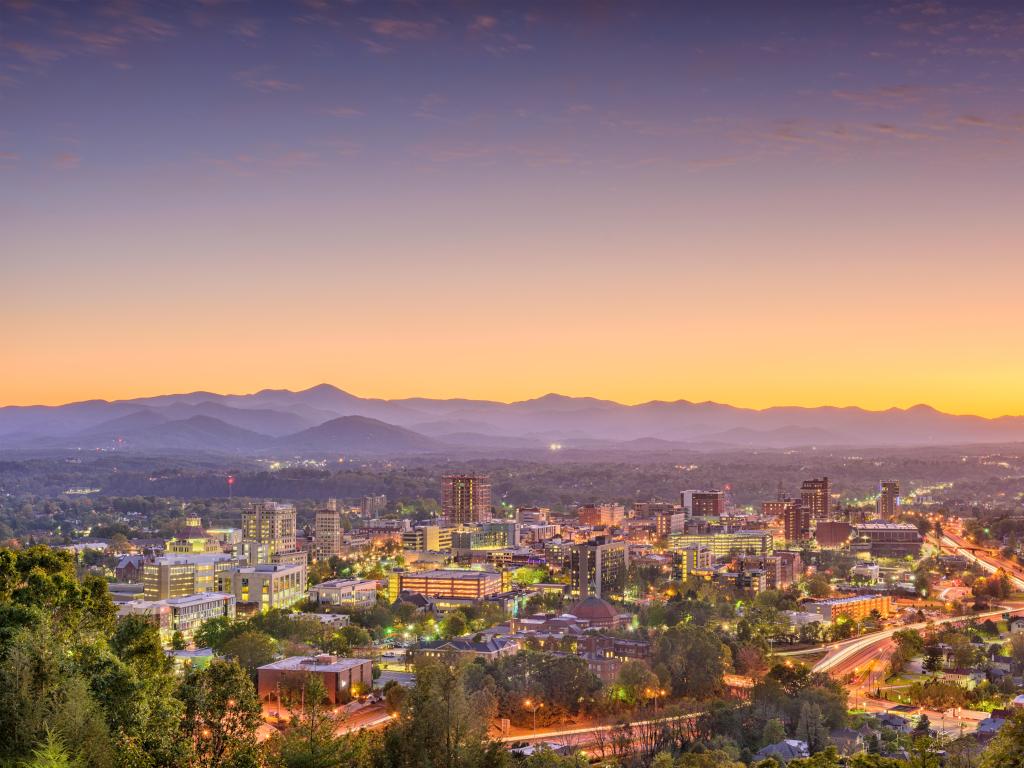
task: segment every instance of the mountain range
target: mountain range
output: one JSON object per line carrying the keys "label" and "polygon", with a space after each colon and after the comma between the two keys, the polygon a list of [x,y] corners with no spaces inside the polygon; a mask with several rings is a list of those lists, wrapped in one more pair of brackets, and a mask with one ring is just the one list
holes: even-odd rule
{"label": "mountain range", "polygon": [[710,402],[656,401],[633,405],[586,397],[571,397],[555,394],[512,403],[481,400],[412,398],[389,400],[358,397],[326,383],[301,391],[267,389],[241,396],[199,392],[113,401],[93,400],[57,406],[12,406],[0,408],[0,450],[89,449],[115,448],[156,453],[205,453],[262,456],[328,456],[336,454],[379,456],[505,450],[548,450],[553,443],[568,449],[614,449],[645,452],[749,447],[765,449],[816,446],[908,446],[1024,442],[1024,417],[987,418],[943,413],[925,405],[876,412],[856,407],[775,407],[757,410]]}

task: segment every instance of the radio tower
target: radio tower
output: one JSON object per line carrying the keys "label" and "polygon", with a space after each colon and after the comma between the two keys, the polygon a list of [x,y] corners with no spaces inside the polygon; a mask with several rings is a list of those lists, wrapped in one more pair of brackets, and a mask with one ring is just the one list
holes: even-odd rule
{"label": "radio tower", "polygon": [[233,485],[235,481],[235,477],[232,475],[227,475],[227,482],[229,493],[229,503],[232,499],[233,493]]}
{"label": "radio tower", "polygon": [[784,501],[785,499],[782,480],[780,479],[777,486],[777,501]]}

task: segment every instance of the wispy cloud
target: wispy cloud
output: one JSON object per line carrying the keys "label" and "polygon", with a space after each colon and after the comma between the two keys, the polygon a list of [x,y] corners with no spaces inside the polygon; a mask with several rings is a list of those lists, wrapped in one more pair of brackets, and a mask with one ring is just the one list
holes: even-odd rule
{"label": "wispy cloud", "polygon": [[424,40],[433,37],[438,28],[437,23],[432,21],[423,21],[389,18],[376,18],[367,20],[372,31],[379,36],[399,40]]}
{"label": "wispy cloud", "polygon": [[335,106],[337,107],[324,108],[323,113],[334,117],[343,118],[364,116],[364,112],[359,109],[347,106]]}
{"label": "wispy cloud", "polygon": [[280,78],[275,75],[270,67],[259,67],[237,72],[232,77],[246,87],[262,93],[272,93],[293,92],[302,90],[302,86],[297,83]]}
{"label": "wispy cloud", "polygon": [[53,161],[54,168],[65,170],[77,169],[81,163],[81,157],[75,153],[66,151],[55,154]]}

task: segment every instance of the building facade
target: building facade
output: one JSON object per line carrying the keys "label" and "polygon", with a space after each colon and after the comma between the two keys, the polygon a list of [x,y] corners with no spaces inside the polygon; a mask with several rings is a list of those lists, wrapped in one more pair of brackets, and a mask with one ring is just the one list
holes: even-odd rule
{"label": "building facade", "polygon": [[491,519],[491,485],[488,477],[480,475],[447,475],[442,478],[442,514],[452,525],[461,525],[485,522]]}

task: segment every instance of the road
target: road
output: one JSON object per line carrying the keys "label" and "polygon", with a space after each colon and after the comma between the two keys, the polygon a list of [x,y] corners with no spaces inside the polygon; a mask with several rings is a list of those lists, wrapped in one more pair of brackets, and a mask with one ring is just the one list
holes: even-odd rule
{"label": "road", "polygon": [[1024,590],[1024,568],[990,551],[982,552],[977,551],[978,545],[968,541],[959,535],[944,531],[940,543],[942,548],[960,555],[977,564],[991,574],[1001,570],[1005,573],[1015,589]]}

